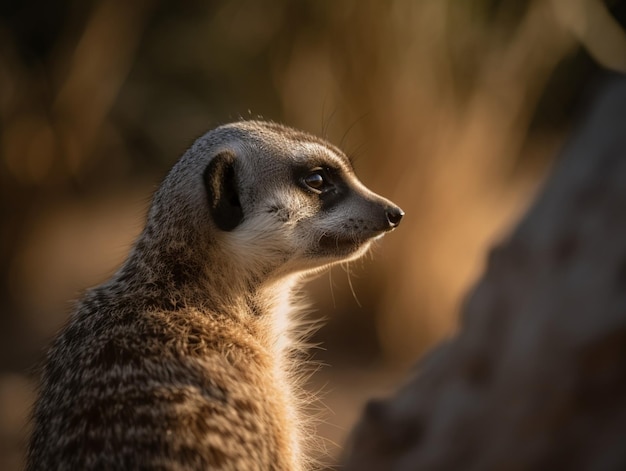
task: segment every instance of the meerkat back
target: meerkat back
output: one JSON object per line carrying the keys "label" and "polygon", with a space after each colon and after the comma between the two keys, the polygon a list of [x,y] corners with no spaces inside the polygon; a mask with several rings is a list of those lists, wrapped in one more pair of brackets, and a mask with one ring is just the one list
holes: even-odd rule
{"label": "meerkat back", "polygon": [[87,292],[48,351],[33,415],[33,431],[28,449],[27,470],[157,469],[162,470],[299,470],[308,467],[303,434],[294,361],[298,335],[289,294],[304,274],[363,255],[373,241],[398,225],[404,213],[396,205],[368,190],[358,181],[345,154],[322,139],[273,123],[250,121],[221,126],[198,139],[173,168],[154,195],[145,227],[123,265],[109,281]]}

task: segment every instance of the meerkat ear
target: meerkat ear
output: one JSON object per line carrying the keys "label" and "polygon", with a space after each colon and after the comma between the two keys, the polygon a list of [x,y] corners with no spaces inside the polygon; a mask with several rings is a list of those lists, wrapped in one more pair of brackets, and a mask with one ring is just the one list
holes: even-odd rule
{"label": "meerkat ear", "polygon": [[243,213],[239,198],[236,179],[235,168],[235,155],[229,152],[223,152],[213,157],[203,173],[204,182],[207,194],[209,209],[212,217],[217,227],[224,231],[230,231],[237,227],[243,220]]}

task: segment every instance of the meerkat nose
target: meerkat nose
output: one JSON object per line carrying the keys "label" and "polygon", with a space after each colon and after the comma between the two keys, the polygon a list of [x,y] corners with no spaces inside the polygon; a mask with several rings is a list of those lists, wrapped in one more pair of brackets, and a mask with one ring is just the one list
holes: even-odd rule
{"label": "meerkat nose", "polygon": [[405,213],[402,209],[396,206],[386,208],[386,215],[388,224],[390,229],[397,227],[401,221]]}

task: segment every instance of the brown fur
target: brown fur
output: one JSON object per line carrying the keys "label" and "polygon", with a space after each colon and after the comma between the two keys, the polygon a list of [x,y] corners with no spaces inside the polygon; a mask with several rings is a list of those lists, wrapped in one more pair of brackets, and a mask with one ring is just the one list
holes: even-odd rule
{"label": "brown fur", "polygon": [[[246,122],[218,128],[198,140],[173,169],[155,195],[145,228],[124,265],[108,282],[88,292],[77,305],[69,321],[48,352],[34,414],[34,429],[28,452],[28,470],[127,469],[198,470],[297,470],[305,467],[297,389],[293,381],[294,335],[288,294],[299,274],[364,253],[370,240],[397,225],[388,222],[390,211],[402,212],[387,201],[365,190],[351,173],[347,160],[337,149],[316,138],[272,123]],[[323,209],[321,196],[289,177],[296,158],[293,147],[318,151],[317,157],[341,168],[346,184],[338,204],[346,207]],[[224,176],[203,184],[203,170],[226,149],[229,153],[222,167],[234,171],[237,196],[225,201]],[[327,228],[317,237],[310,229],[334,221],[343,214],[354,214],[358,221],[337,233],[337,249],[320,246],[321,237],[329,237]],[[212,218],[221,208],[240,204],[243,216],[234,229],[219,230]],[[214,183],[213,193],[204,187]]]}

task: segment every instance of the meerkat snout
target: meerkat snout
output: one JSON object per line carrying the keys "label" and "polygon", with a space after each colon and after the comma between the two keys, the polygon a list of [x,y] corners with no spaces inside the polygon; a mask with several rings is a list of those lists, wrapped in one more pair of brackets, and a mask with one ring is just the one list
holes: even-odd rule
{"label": "meerkat snout", "polygon": [[302,396],[297,378],[302,366],[295,354],[303,345],[291,293],[304,274],[363,255],[372,242],[397,227],[405,214],[399,207],[366,188],[355,175],[348,158],[340,150],[320,138],[273,123],[250,121],[221,126],[199,138],[175,165],[154,194],[145,227],[124,264],[107,282],[86,292],[48,352],[33,416],[33,430],[28,453],[27,470],[68,469],[302,470],[308,467],[306,419],[301,412]]}
{"label": "meerkat snout", "polygon": [[386,209],[387,220],[389,225],[389,230],[396,228],[400,223],[404,215],[404,211],[399,207],[393,206]]}

